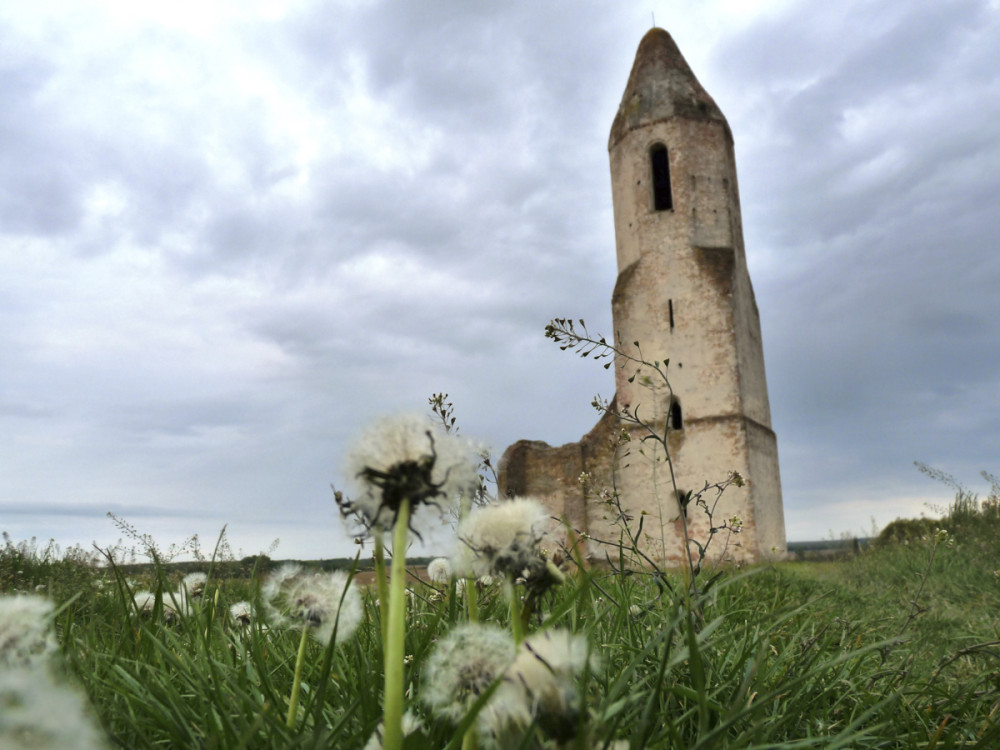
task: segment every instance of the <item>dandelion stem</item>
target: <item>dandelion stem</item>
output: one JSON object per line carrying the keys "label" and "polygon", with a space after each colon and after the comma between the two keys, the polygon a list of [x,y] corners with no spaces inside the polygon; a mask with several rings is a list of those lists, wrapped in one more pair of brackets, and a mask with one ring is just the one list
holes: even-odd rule
{"label": "dandelion stem", "polygon": [[301,676],[304,662],[304,658],[309,631],[309,625],[304,625],[302,629],[302,634],[297,654],[292,688],[290,698],[286,724],[289,729],[294,728],[297,712],[301,683]]}
{"label": "dandelion stem", "polygon": [[386,643],[386,633],[388,621],[389,591],[387,579],[383,538],[381,531],[376,531],[374,538],[374,559],[379,606],[382,643]]}
{"label": "dandelion stem", "polygon": [[388,627],[384,644],[385,663],[384,716],[384,750],[400,750],[403,741],[402,722],[403,706],[406,602],[405,597],[405,554],[410,512],[410,500],[404,498],[400,504],[393,534],[393,549],[389,597]]}
{"label": "dandelion stem", "polygon": [[506,592],[508,596],[512,634],[516,645],[519,646],[523,642],[525,637],[520,595],[513,581],[511,576],[508,575],[506,587]]}
{"label": "dandelion stem", "polygon": [[478,589],[476,579],[468,577],[465,581],[465,591],[469,622],[476,623],[479,621],[478,601]]}
{"label": "dandelion stem", "polygon": [[[465,585],[466,603],[469,622],[475,623],[479,621],[478,602],[478,594],[477,581],[471,576],[465,579]],[[471,511],[471,497],[467,494],[463,494],[460,500],[459,513],[459,518],[460,522],[468,516]]]}

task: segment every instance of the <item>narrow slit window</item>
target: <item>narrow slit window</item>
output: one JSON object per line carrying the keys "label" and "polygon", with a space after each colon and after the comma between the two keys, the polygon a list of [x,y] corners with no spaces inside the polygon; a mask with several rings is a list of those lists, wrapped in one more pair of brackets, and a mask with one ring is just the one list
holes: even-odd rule
{"label": "narrow slit window", "polygon": [[672,299],[671,298],[668,302],[669,322],[670,330],[673,331],[675,327],[674,310]]}
{"label": "narrow slit window", "polygon": [[669,416],[670,430],[683,430],[683,420],[681,407],[679,402],[676,398],[672,398],[670,403]]}
{"label": "narrow slit window", "polygon": [[659,211],[669,210],[673,208],[670,178],[669,161],[667,148],[662,144],[655,144],[650,151],[650,155],[653,189],[653,198],[654,210]]}

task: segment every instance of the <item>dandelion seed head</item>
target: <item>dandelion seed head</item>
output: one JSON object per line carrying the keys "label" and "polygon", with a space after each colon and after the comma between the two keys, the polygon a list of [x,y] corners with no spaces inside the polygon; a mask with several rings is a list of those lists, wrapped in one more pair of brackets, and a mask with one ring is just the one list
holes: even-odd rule
{"label": "dandelion seed head", "polygon": [[299,566],[285,566],[262,587],[262,595],[271,616],[277,624],[297,623],[310,628],[313,636],[321,643],[328,643],[336,630],[336,643],[341,643],[351,637],[360,623],[363,615],[361,596],[347,574],[339,571],[331,573],[304,574]]}
{"label": "dandelion seed head", "polygon": [[241,601],[231,605],[229,609],[230,616],[240,627],[248,627],[253,621],[255,617],[255,612],[251,603],[246,601]]}
{"label": "dandelion seed head", "polygon": [[[404,738],[422,729],[422,723],[416,715],[409,711],[402,715],[402,729]],[[377,727],[370,737],[363,750],[382,750],[383,746],[384,730],[384,721],[380,721]]]}
{"label": "dandelion seed head", "polygon": [[445,584],[449,582],[451,578],[451,566],[450,561],[446,558],[435,558],[427,565],[427,574],[430,581],[436,583]]}
{"label": "dandelion seed head", "polygon": [[[515,647],[510,634],[494,626],[477,624],[466,624],[455,628],[439,642],[424,665],[424,689],[422,697],[436,715],[457,723],[461,720],[478,697],[497,679],[501,676],[514,659]],[[489,713],[484,710],[479,717],[481,723]]]}
{"label": "dandelion seed head", "polygon": [[445,512],[460,496],[474,491],[480,484],[473,445],[463,438],[447,433],[422,415],[403,415],[380,420],[364,433],[347,456],[346,473],[356,494],[349,502],[337,497],[343,513],[355,513],[368,530],[385,531],[392,528],[403,500],[408,498],[414,511],[420,505],[432,505]]}
{"label": "dandelion seed head", "polygon": [[88,711],[84,694],[56,680],[47,670],[30,666],[0,670],[0,746],[6,750],[103,750],[107,745]]}
{"label": "dandelion seed head", "polygon": [[57,647],[51,628],[51,622],[53,606],[52,602],[40,596],[32,595],[9,595],[0,597],[0,667],[8,667],[27,664],[43,659]]}
{"label": "dandelion seed head", "polygon": [[531,498],[516,498],[509,501],[498,502],[475,510],[462,520],[458,529],[459,544],[453,565],[460,575],[480,578],[491,575],[519,577],[545,563],[541,546],[549,524],[549,516],[540,502]]}
{"label": "dandelion seed head", "polygon": [[293,563],[286,563],[277,569],[267,578],[262,586],[261,591],[262,598],[267,602],[277,598],[286,582],[295,577],[301,575],[302,570],[300,565]]}
{"label": "dandelion seed head", "polygon": [[578,713],[575,678],[587,665],[593,671],[599,667],[597,656],[588,654],[588,645],[585,636],[562,630],[546,630],[528,637],[521,646],[514,661],[505,674],[501,699],[512,705],[526,707],[530,717],[521,717],[520,722],[527,723],[532,719],[549,735],[561,742],[571,739],[575,735]]}
{"label": "dandelion seed head", "polygon": [[[166,592],[161,598],[162,604],[162,616],[165,623],[171,624],[177,621],[179,612],[185,611],[186,607],[183,595]],[[150,591],[142,590],[135,592],[133,596],[135,604],[135,612],[140,618],[147,619],[151,617],[155,608],[156,594]]]}
{"label": "dandelion seed head", "polygon": [[177,591],[169,592],[164,592],[163,596],[164,610],[164,616],[167,622],[173,622],[178,615],[189,615],[193,610],[196,603],[200,598],[196,598],[190,595],[187,588],[182,584]]}
{"label": "dandelion seed head", "polygon": [[150,616],[155,606],[155,593],[143,590],[141,591],[136,591],[133,596],[134,604],[136,613],[144,617]]}
{"label": "dandelion seed head", "polygon": [[183,578],[179,590],[186,593],[187,598],[191,600],[198,600],[203,596],[207,581],[207,575],[202,572],[193,572]]}

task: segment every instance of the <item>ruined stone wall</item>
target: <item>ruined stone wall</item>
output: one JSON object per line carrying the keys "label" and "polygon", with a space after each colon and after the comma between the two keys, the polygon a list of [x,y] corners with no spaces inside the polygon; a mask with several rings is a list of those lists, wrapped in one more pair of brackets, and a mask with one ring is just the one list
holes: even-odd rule
{"label": "ruined stone wall", "polygon": [[[530,496],[541,500],[556,518],[564,519],[577,532],[587,532],[602,513],[602,504],[592,491],[591,486],[605,487],[613,484],[613,447],[619,428],[617,418],[610,412],[604,415],[590,432],[579,441],[555,447],[541,441],[521,440],[507,448],[498,466],[498,489],[501,497],[516,496]],[[595,480],[590,483],[580,482],[583,473],[590,474]]]}

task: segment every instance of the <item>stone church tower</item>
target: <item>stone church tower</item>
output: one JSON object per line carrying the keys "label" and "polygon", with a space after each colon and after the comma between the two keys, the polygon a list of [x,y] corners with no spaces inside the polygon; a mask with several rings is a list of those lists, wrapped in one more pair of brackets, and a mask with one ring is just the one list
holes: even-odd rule
{"label": "stone church tower", "polygon": [[[725,533],[714,539],[708,556],[748,561],[785,553],[785,536],[776,439],[771,427],[759,318],[745,258],[732,132],[723,114],[693,74],[668,32],[656,27],[642,39],[609,137],[618,273],[611,303],[617,348],[635,355],[638,341],[645,361],[666,361],[672,396],[652,372],[635,374],[635,366],[616,366],[616,408],[626,407],[668,434],[676,487],[681,493],[724,480],[732,469],[747,480],[744,487],[729,486],[714,511],[715,524],[738,515],[744,528],[726,544]],[[536,496],[576,528],[598,538],[618,540],[613,510],[600,497],[602,489],[616,488],[625,511],[637,521],[642,517],[646,553],[670,565],[683,561],[681,510],[661,451],[656,462],[650,440],[639,451],[642,431],[608,412],[582,441],[554,448],[540,441],[521,441],[509,447],[500,462],[500,493]],[[687,517],[690,536],[704,541],[709,527],[707,514],[691,505]],[[633,440],[610,449],[624,426]]]}

